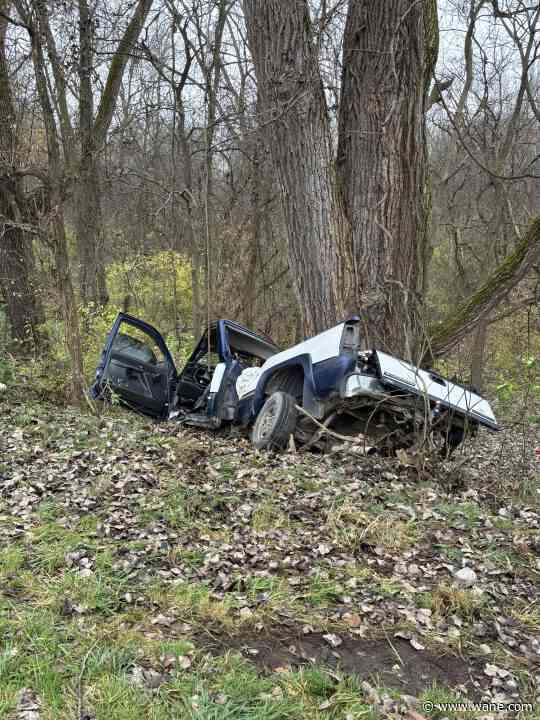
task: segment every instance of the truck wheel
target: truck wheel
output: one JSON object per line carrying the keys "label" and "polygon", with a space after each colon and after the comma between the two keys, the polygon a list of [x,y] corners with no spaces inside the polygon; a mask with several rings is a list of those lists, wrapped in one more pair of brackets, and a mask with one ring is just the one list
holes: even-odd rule
{"label": "truck wheel", "polygon": [[258,449],[284,449],[287,445],[290,435],[294,432],[297,422],[298,413],[295,407],[295,398],[283,391],[276,391],[269,396],[258,414],[251,432],[251,442]]}

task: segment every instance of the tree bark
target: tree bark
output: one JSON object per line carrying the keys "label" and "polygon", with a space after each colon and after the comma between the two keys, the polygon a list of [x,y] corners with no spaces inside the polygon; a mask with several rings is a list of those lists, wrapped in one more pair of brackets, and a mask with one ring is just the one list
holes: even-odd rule
{"label": "tree bark", "polygon": [[257,76],[259,95],[274,166],[281,191],[288,236],[288,256],[291,275],[301,310],[304,334],[311,335],[328,328],[344,316],[352,286],[353,269],[350,248],[350,231],[335,173],[332,141],[325,98],[318,65],[318,54],[307,1],[283,2],[279,0],[244,0],[248,38]]}
{"label": "tree bark", "polygon": [[86,303],[91,302],[98,306],[106,304],[108,300],[105,269],[105,243],[102,213],[99,165],[99,155],[105,143],[115,109],[124,72],[131,50],[139,35],[154,0],[138,0],[134,12],[114,54],[95,118],[91,78],[94,59],[94,37],[93,22],[87,0],[78,0],[79,10],[79,42],[80,50],[78,71],[80,88],[79,99],[80,140],[81,149],[79,168],[75,194],[76,206],[77,245],[79,260],[79,279],[81,299]]}
{"label": "tree bark", "polygon": [[540,217],[536,217],[531,223],[514,251],[510,253],[479,289],[475,292],[459,307],[452,313],[451,317],[441,322],[430,330],[430,343],[429,354],[434,358],[444,355],[452,349],[456,344],[470,333],[483,320],[487,318],[494,308],[506,298],[510,292],[523,278],[530,268],[540,261]]}
{"label": "tree bark", "polygon": [[90,14],[87,0],[79,0],[79,62],[78,66],[79,86],[79,112],[80,158],[76,197],[76,210],[77,242],[79,262],[79,279],[81,299],[84,304],[91,302],[98,306],[106,304],[108,300],[103,252],[103,226],[97,155],[98,150],[94,128],[94,106],[91,77],[93,70],[93,21]]}
{"label": "tree bark", "polygon": [[[15,342],[14,350],[28,351],[39,348],[45,339],[45,334],[42,328],[45,318],[36,278],[32,235],[22,228],[29,223],[28,208],[21,177],[16,174],[19,158],[16,115],[9,78],[9,71],[5,49],[7,22],[5,18],[0,16],[0,286],[6,305],[12,338]],[[7,14],[12,3],[0,0],[0,11]]]}
{"label": "tree bark", "polygon": [[75,195],[76,201],[77,252],[79,267],[79,284],[81,301],[85,304],[91,303],[96,307],[106,305],[108,301],[108,295],[106,281],[104,243],[104,234],[101,201],[101,192],[97,159],[91,144],[82,143],[82,156]]}
{"label": "tree bark", "polygon": [[483,389],[484,361],[488,326],[486,320],[480,321],[474,333],[473,338],[471,352],[471,383],[480,393]]}
{"label": "tree bark", "polygon": [[45,318],[42,304],[35,278],[35,266],[31,235],[25,232],[10,220],[10,208],[4,203],[5,191],[0,182],[0,196],[4,196],[0,204],[0,286],[10,325],[14,352],[26,353],[39,350],[43,346],[46,337],[43,328]]}
{"label": "tree bark", "polygon": [[355,300],[365,322],[367,344],[387,349],[406,358],[416,356],[422,337],[422,310],[427,281],[426,270],[428,247],[429,194],[427,184],[427,156],[425,132],[425,107],[428,89],[437,52],[438,27],[434,2],[413,3],[409,0],[386,0],[375,3],[368,0],[350,2],[345,30],[341,102],[339,112],[339,135],[337,165],[345,202],[345,209],[352,228],[352,244],[355,266]]}
{"label": "tree bark", "polygon": [[52,235],[57,285],[62,306],[62,313],[64,324],[65,341],[70,357],[72,369],[72,395],[74,401],[80,403],[84,397],[86,384],[84,378],[82,353],[77,303],[73,284],[64,221],[60,204],[57,204],[52,220]]}

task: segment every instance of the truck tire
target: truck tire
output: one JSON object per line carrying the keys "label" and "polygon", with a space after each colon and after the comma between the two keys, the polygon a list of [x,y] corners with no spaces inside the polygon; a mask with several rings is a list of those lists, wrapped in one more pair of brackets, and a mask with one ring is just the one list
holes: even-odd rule
{"label": "truck tire", "polygon": [[290,368],[284,368],[275,372],[270,379],[266,387],[266,391],[268,395],[279,390],[284,392],[292,396],[298,400],[297,404],[301,405],[302,401],[304,381],[304,375],[303,370],[299,367],[294,367]]}
{"label": "truck tire", "polygon": [[260,411],[253,426],[251,434],[251,441],[256,449],[283,449],[287,446],[290,435],[294,432],[297,422],[298,415],[295,405],[295,398],[282,391],[276,391],[269,396]]}

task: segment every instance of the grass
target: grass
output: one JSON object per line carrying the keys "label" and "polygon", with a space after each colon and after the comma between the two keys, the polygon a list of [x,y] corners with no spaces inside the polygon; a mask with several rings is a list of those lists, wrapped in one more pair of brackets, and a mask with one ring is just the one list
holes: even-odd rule
{"label": "grass", "polygon": [[261,676],[251,664],[232,652],[218,658],[206,655],[198,658],[188,672],[174,666],[162,676],[159,686],[153,690],[135,679],[134,668],[144,666],[145,658],[182,657],[191,649],[189,644],[152,642],[147,640],[142,646],[132,641],[122,645],[101,640],[88,647],[88,641],[78,637],[79,645],[69,645],[70,652],[67,656],[65,630],[56,626],[47,615],[32,618],[29,629],[34,639],[26,652],[21,654],[20,647],[9,643],[0,654],[0,710],[5,713],[13,709],[19,692],[29,684],[40,697],[44,720],[72,718],[76,706],[80,672],[84,669],[84,707],[91,709],[97,719],[122,720],[187,717],[200,719],[269,720],[300,718],[345,718],[347,713],[362,712],[362,717],[373,718],[368,705],[361,703],[358,686],[351,678],[337,679],[318,667],[272,676]]}
{"label": "grass", "polygon": [[448,523],[453,524],[465,525],[467,527],[474,527],[479,523],[481,516],[481,511],[478,505],[472,502],[461,502],[459,503],[442,503],[435,506],[434,510],[443,516]]}
{"label": "grass", "polygon": [[531,602],[522,601],[518,601],[512,609],[512,616],[520,622],[528,626],[532,629],[537,629],[540,625],[540,602],[537,598],[530,601]]}
{"label": "grass", "polygon": [[[383,632],[391,639],[396,630],[418,631],[410,614],[429,607],[432,625],[419,640],[440,650],[438,623],[447,628],[453,615],[462,620],[463,643],[446,642],[444,651],[461,653],[471,649],[471,626],[502,611],[532,634],[540,625],[538,603],[508,596],[501,607],[488,594],[456,587],[442,565],[447,561],[458,567],[470,548],[497,567],[525,566],[530,558],[512,539],[528,529],[491,514],[496,539],[485,538],[483,504],[465,501],[416,482],[384,483],[363,476],[364,469],[323,460],[320,464],[303,456],[270,456],[255,452],[211,456],[213,445],[193,435],[171,435],[115,410],[101,419],[20,405],[8,419],[8,433],[15,417],[28,441],[20,442],[18,493],[24,493],[28,468],[44,486],[21,520],[8,495],[0,496],[0,530],[19,533],[0,548],[0,717],[10,717],[22,688],[33,688],[42,703],[42,720],[73,720],[77,715],[79,677],[84,674],[84,707],[98,720],[193,718],[243,720],[307,719],[322,720],[377,719],[385,716],[367,703],[360,679],[317,664],[280,672],[266,671],[232,651],[210,656],[208,638],[234,636],[236,643],[285,627],[343,634],[352,629],[341,613],[358,614],[372,635]],[[426,689],[423,697],[444,703],[454,692],[435,685]],[[497,663],[513,662],[502,646],[489,639]],[[399,564],[431,568],[411,578],[396,570]],[[140,678],[143,671],[154,671],[161,679],[155,688]],[[524,689],[531,680],[516,657],[515,670]],[[97,501],[89,513],[74,501],[80,496]],[[91,573],[82,573],[75,552],[88,558]],[[410,519],[398,506],[415,507],[416,519]],[[0,463],[1,474],[10,477],[10,463]],[[44,483],[45,460],[51,487]],[[436,513],[423,519],[422,508]],[[354,480],[359,492],[347,489]],[[373,621],[370,607],[379,613]]]}
{"label": "grass", "polygon": [[344,594],[344,588],[333,579],[324,573],[317,573],[309,578],[306,593],[302,596],[311,606],[320,608],[335,605],[339,600],[340,596]]}
{"label": "grass", "polygon": [[259,505],[252,515],[251,520],[251,525],[256,532],[261,532],[278,528],[288,528],[292,525],[287,515],[283,513],[272,499],[266,499]]}
{"label": "grass", "polygon": [[335,502],[326,515],[326,525],[329,535],[334,542],[350,550],[355,551],[359,549],[363,543],[373,545],[377,545],[389,550],[405,550],[413,546],[419,537],[418,529],[413,521],[404,521],[400,518],[391,516],[386,512],[377,510],[374,514],[358,509],[356,505],[342,498],[342,502]]}
{"label": "grass", "polygon": [[423,607],[431,609],[434,615],[441,618],[446,618],[452,615],[456,615],[462,619],[473,620],[481,616],[487,604],[487,599],[485,594],[478,594],[473,590],[460,588],[450,584],[440,584],[429,593],[421,596],[420,601]]}

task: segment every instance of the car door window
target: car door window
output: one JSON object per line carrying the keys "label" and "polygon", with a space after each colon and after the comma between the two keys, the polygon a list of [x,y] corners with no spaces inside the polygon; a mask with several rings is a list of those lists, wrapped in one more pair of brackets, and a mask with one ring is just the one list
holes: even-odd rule
{"label": "car door window", "polygon": [[166,387],[166,374],[167,370],[164,355],[153,338],[136,326],[123,322],[112,344],[110,361],[106,375],[106,380],[118,390],[123,390],[131,394],[159,400],[163,400]]}
{"label": "car door window", "polygon": [[164,361],[164,356],[161,350],[156,343],[151,337],[135,326],[123,322],[113,342],[112,351],[126,356],[133,360],[155,365]]}

